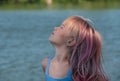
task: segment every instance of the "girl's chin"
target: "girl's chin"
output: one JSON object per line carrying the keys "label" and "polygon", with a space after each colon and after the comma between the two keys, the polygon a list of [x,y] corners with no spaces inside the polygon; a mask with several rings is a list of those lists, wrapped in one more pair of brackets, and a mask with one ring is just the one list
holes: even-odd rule
{"label": "girl's chin", "polygon": [[56,44],[55,40],[51,39],[53,38],[51,37],[50,36],[49,41],[51,44]]}
{"label": "girl's chin", "polygon": [[56,43],[54,41],[49,39],[49,42],[53,45]]}
{"label": "girl's chin", "polygon": [[53,42],[53,40],[51,36],[49,38],[50,43],[51,42]]}

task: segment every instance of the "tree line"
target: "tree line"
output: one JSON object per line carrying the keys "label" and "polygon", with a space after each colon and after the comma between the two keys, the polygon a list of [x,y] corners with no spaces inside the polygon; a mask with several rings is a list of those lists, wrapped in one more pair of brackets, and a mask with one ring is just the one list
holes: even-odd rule
{"label": "tree line", "polygon": [[12,3],[16,4],[23,3],[35,3],[43,1],[41,0],[0,0],[0,4],[5,4]]}
{"label": "tree line", "polygon": [[[0,0],[0,4],[10,4],[10,3],[14,4],[18,4],[27,3],[25,4],[30,3],[30,4],[39,3],[44,4],[47,0]],[[111,2],[116,1],[120,1],[120,0],[52,0],[52,3],[66,3],[64,4],[68,3],[72,3],[76,4],[86,1],[95,2],[96,1],[100,2],[98,1]]]}

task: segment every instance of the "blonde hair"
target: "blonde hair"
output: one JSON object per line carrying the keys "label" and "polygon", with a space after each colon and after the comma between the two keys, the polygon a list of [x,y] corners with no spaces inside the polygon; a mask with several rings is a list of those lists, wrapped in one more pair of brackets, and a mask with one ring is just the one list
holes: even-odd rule
{"label": "blonde hair", "polygon": [[75,81],[100,81],[100,80],[104,81],[108,81],[107,77],[104,74],[101,66],[100,65],[100,59],[102,43],[102,39],[100,33],[96,30],[88,23],[87,19],[84,18],[80,16],[72,16],[68,18],[63,22],[63,24],[64,26],[69,29],[70,35],[74,36],[75,37],[77,42],[75,46],[73,48],[72,53],[69,60],[71,68],[72,68],[72,76],[74,80]]}

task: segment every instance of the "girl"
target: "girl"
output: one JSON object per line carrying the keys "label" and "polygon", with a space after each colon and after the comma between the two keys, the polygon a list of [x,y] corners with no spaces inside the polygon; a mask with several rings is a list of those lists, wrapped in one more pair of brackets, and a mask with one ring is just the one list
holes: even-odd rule
{"label": "girl", "polygon": [[89,24],[85,18],[78,16],[72,16],[68,18],[58,27],[55,27],[53,32],[49,38],[49,40],[54,47],[56,52],[54,56],[51,56],[42,60],[42,66],[44,71],[46,75],[46,81],[108,81],[107,77],[105,75],[102,70],[100,59],[101,53],[101,45],[102,41],[101,38],[100,33],[96,30]]}

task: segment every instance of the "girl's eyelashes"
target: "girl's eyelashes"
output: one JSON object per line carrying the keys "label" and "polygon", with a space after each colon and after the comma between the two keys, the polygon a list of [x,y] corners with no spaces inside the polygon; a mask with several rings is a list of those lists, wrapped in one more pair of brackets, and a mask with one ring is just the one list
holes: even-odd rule
{"label": "girl's eyelashes", "polygon": [[64,25],[59,25],[61,26],[56,26],[56,28],[60,28],[63,29],[64,27]]}
{"label": "girl's eyelashes", "polygon": [[61,25],[60,28],[63,29],[63,27],[65,26]]}
{"label": "girl's eyelashes", "polygon": [[62,29],[63,29],[63,26],[59,27]]}

